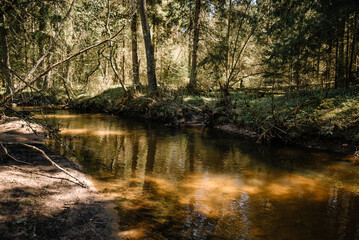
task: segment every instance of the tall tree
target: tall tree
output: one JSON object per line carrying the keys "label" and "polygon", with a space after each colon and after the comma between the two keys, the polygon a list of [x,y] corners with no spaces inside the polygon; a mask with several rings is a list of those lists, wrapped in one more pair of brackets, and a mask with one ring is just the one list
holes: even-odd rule
{"label": "tall tree", "polygon": [[152,46],[151,36],[148,19],[147,13],[146,0],[138,0],[140,15],[144,41],[145,45],[147,62],[147,70],[148,84],[148,88],[149,94],[151,94],[155,93],[157,89],[156,72],[156,68],[154,55],[153,44]]}
{"label": "tall tree", "polygon": [[198,48],[199,36],[200,18],[201,0],[196,0],[195,12],[194,27],[193,43],[192,58],[192,63],[190,75],[190,82],[189,80],[188,88],[192,90],[196,88],[197,82],[197,64]]}
{"label": "tall tree", "polygon": [[226,79],[228,79],[229,75],[229,55],[230,43],[231,27],[232,21],[231,17],[232,11],[232,0],[229,0],[228,6],[229,4],[227,25],[226,42],[226,51],[225,68],[226,68],[225,75]]}
{"label": "tall tree", "polygon": [[139,66],[137,48],[137,14],[133,14],[131,22],[131,31],[132,49],[132,65],[133,79],[133,83],[136,87],[140,85],[139,74]]}
{"label": "tall tree", "polygon": [[1,59],[2,63],[0,67],[2,70],[5,81],[6,89],[6,94],[11,94],[14,88],[13,83],[12,76],[9,70],[11,68],[10,63],[10,57],[8,48],[7,33],[5,22],[5,18],[4,14],[0,11],[0,41],[1,55]]}

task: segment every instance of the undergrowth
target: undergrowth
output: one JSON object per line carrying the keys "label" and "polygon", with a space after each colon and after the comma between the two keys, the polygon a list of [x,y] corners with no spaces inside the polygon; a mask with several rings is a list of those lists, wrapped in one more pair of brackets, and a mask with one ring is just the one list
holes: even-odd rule
{"label": "undergrowth", "polygon": [[[229,124],[256,132],[259,137],[259,141],[270,141],[274,139],[280,139],[287,142],[312,139],[341,139],[354,144],[359,142],[359,88],[345,89],[332,89],[328,91],[314,90],[288,93],[279,95],[269,95],[259,98],[250,94],[234,92],[224,100],[219,94],[214,93],[190,94],[184,90],[175,91],[167,89],[160,89],[155,96],[147,96],[146,91],[131,89],[125,93],[122,88],[111,88],[93,97],[87,96],[83,94],[76,98],[70,103],[70,107],[79,110],[89,112],[102,112],[119,115],[123,114],[155,120],[174,126],[179,126],[195,116],[200,116],[204,123],[210,126],[224,124]],[[46,97],[56,104],[63,103],[68,101],[64,93],[57,95],[49,91]],[[37,99],[29,93],[26,99]]]}

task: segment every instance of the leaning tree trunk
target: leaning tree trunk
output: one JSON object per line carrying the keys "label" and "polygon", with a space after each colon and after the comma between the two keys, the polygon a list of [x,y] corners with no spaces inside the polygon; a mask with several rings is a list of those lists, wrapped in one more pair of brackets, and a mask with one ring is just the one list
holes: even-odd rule
{"label": "leaning tree trunk", "polygon": [[5,26],[5,18],[4,14],[0,11],[0,39],[1,59],[2,63],[0,67],[2,70],[5,81],[6,89],[6,95],[8,95],[12,94],[14,88],[12,76],[9,70],[11,68],[10,63],[10,58],[8,49],[8,45],[7,38],[6,39],[7,32]]}
{"label": "leaning tree trunk", "polygon": [[190,76],[190,81],[188,87],[188,88],[193,90],[196,88],[197,82],[197,59],[198,51],[199,33],[199,29],[200,17],[199,19],[201,4],[201,0],[196,0],[195,14],[194,25],[194,34],[193,41],[192,60],[192,64]]}
{"label": "leaning tree trunk", "polygon": [[151,38],[150,30],[149,26],[147,13],[146,0],[140,0],[138,1],[139,5],[139,8],[143,33],[143,36],[145,44],[147,61],[147,70],[148,84],[148,88],[149,94],[151,94],[155,93],[157,89],[157,85],[155,69],[156,69],[155,64],[154,52],[152,43]]}
{"label": "leaning tree trunk", "polygon": [[138,51],[137,53],[137,14],[133,14],[131,24],[131,28],[132,46],[132,64],[133,78],[133,82],[134,86],[138,87],[140,85],[139,74]]}

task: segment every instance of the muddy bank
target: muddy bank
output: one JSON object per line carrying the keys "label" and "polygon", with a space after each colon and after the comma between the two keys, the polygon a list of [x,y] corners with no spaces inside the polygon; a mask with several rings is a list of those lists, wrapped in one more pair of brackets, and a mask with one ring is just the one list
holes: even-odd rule
{"label": "muddy bank", "polygon": [[[102,200],[86,175],[72,162],[68,159],[54,154],[46,150],[41,142],[46,134],[37,125],[28,125],[24,122],[15,118],[2,118],[0,126],[0,140],[12,157],[7,156],[2,148],[0,156],[0,227],[1,239],[114,239],[113,232],[115,217],[109,210],[111,202]],[[85,183],[88,187],[84,188],[75,183],[68,175],[51,165],[40,152],[34,150],[18,144],[6,144],[6,142],[17,142],[30,144],[44,150],[48,156],[63,168]],[[35,130],[37,134],[32,131]]]}

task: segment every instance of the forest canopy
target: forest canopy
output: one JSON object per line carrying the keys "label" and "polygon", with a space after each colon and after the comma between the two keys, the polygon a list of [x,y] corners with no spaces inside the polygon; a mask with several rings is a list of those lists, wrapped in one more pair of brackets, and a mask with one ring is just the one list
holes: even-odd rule
{"label": "forest canopy", "polygon": [[75,91],[99,92],[112,86],[119,86],[126,90],[128,87],[146,85],[149,91],[155,91],[158,85],[173,88],[183,87],[208,91],[219,90],[228,95],[229,91],[244,88],[268,88],[279,87],[287,89],[328,88],[348,88],[358,83],[359,56],[358,23],[359,4],[354,0],[318,0],[314,1],[304,0],[195,0],[189,1],[155,0],[141,1],[113,0],[102,1],[94,0],[2,0],[0,4],[0,29],[1,83],[6,96],[17,90],[31,86],[32,91],[62,90],[71,96]]}

